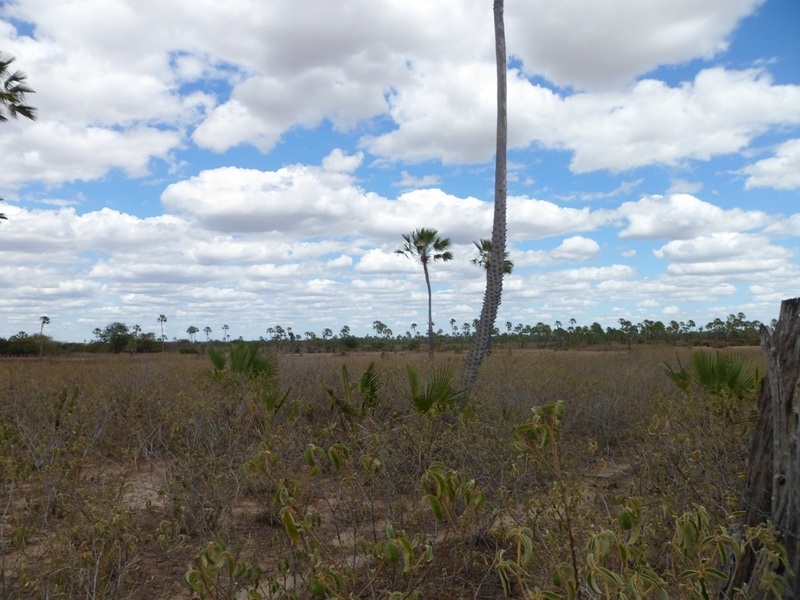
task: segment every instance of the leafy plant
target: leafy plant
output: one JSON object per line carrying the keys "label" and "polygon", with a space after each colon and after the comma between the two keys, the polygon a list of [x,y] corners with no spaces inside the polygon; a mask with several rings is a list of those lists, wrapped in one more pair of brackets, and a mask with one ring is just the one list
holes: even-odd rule
{"label": "leafy plant", "polygon": [[278,373],[278,364],[277,357],[260,353],[259,349],[256,345],[241,343],[235,343],[230,346],[230,351],[227,355],[217,351],[214,347],[208,346],[204,352],[214,368],[213,375],[215,379],[220,380],[231,374],[242,374],[251,380],[261,379],[268,380],[274,379]]}
{"label": "leafy plant", "polygon": [[341,366],[340,388],[338,392],[331,387],[327,387],[327,393],[330,399],[332,410],[337,410],[342,415],[350,419],[358,417],[362,418],[377,407],[379,403],[378,393],[380,382],[374,362],[370,362],[366,370],[357,381],[351,381],[346,365]]}
{"label": "leafy plant", "polygon": [[184,582],[201,600],[236,600],[242,597],[239,590],[245,590],[247,594],[247,600],[260,600],[264,597],[258,589],[261,575],[261,570],[242,561],[236,551],[229,550],[223,541],[215,540],[207,544],[194,560],[194,565],[185,573]]}
{"label": "leafy plant", "polygon": [[665,372],[676,384],[681,391],[688,394],[693,383],[708,393],[714,395],[732,397],[739,399],[754,396],[758,389],[762,376],[757,368],[752,368],[746,357],[738,354],[729,355],[718,352],[712,353],[704,351],[697,351],[692,353],[688,369],[681,363],[680,357],[676,357],[678,362],[678,370],[674,369],[671,365],[665,363]]}
{"label": "leafy plant", "polygon": [[459,530],[465,517],[471,511],[478,511],[485,505],[486,497],[474,479],[467,478],[464,474],[449,468],[443,462],[437,461],[430,465],[422,478],[422,485],[425,492],[424,499],[430,506],[436,520]]}
{"label": "leafy plant", "polygon": [[422,378],[416,369],[411,365],[407,365],[407,373],[410,390],[410,399],[416,411],[423,414],[443,412],[451,407],[462,403],[465,398],[464,391],[455,387],[455,368],[451,365],[443,365],[433,368],[427,383],[423,382]]}

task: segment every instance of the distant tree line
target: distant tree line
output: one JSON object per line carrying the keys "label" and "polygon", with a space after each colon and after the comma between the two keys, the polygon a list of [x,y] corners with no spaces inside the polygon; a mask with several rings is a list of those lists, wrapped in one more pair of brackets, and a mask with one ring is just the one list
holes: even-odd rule
{"label": "distant tree line", "polygon": [[[506,321],[504,326],[494,328],[494,345],[517,348],[570,349],[603,345],[629,347],[644,344],[701,345],[715,346],[760,344],[760,321],[748,320],[742,312],[698,325],[693,320],[681,321],[644,320],[638,323],[620,318],[616,326],[603,327],[597,322],[582,326],[574,319],[549,324],[542,322],[531,325]],[[94,340],[86,343],[59,343],[41,332],[32,334],[21,331],[7,339],[0,337],[0,356],[34,356],[59,352],[79,352],[146,353],[163,351],[199,352],[204,343],[227,344],[231,342],[227,326],[222,326],[223,340],[211,340],[211,327],[189,326],[187,338],[169,340],[152,332],[143,332],[139,325],[129,326],[121,322],[114,322],[93,331]],[[375,320],[372,328],[374,333],[361,336],[354,335],[347,324],[337,332],[328,327],[319,332],[295,333],[292,328],[277,325],[266,328],[266,335],[250,341],[282,353],[324,353],[356,351],[415,351],[428,346],[428,329],[411,322],[409,329],[400,335],[381,321]],[[440,349],[460,351],[466,349],[474,334],[477,321],[460,323],[451,318],[446,327],[434,330],[435,343]],[[205,334],[205,340],[198,342],[195,335],[201,331]]]}

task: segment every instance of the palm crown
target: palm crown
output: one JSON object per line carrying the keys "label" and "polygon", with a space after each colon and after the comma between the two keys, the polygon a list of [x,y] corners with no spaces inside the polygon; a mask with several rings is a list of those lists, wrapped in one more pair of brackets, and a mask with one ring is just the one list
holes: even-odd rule
{"label": "palm crown", "polygon": [[27,77],[22,71],[11,72],[8,67],[15,61],[13,57],[5,57],[0,53],[0,123],[8,120],[9,116],[15,118],[22,116],[32,120],[36,119],[36,109],[25,103],[25,95],[35,92],[24,83]]}
{"label": "palm crown", "polygon": [[[491,259],[492,247],[492,241],[489,239],[481,239],[480,242],[473,242],[478,251],[478,255],[470,261],[471,262],[488,270]],[[512,261],[508,259],[509,253],[506,249],[504,253],[503,273],[507,275],[511,273],[514,265]]]}
{"label": "palm crown", "polygon": [[433,357],[434,340],[432,314],[432,293],[428,268],[429,261],[451,261],[454,255],[448,249],[451,243],[450,238],[440,238],[436,229],[420,228],[402,236],[406,243],[395,252],[411,258],[417,258],[423,267],[428,295],[428,322],[429,356]]}
{"label": "palm crown", "polygon": [[411,258],[417,257],[423,265],[427,265],[431,260],[436,261],[440,260],[445,262],[453,259],[453,254],[448,249],[451,243],[449,238],[439,238],[437,229],[420,228],[402,236],[406,243],[395,252]]}

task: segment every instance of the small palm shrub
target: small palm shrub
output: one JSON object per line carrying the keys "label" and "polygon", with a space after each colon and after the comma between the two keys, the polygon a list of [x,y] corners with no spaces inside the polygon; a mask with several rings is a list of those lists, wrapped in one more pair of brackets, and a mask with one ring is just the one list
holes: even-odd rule
{"label": "small palm shrub", "polygon": [[379,400],[378,394],[380,383],[374,362],[370,362],[366,370],[358,380],[351,381],[346,365],[342,365],[339,391],[330,386],[326,390],[331,402],[331,409],[347,419],[363,418],[377,407]]}
{"label": "small palm shrub", "polygon": [[464,391],[456,388],[455,383],[455,368],[453,364],[437,365],[432,369],[427,382],[424,382],[416,368],[411,365],[406,367],[410,391],[409,398],[415,410],[420,414],[441,413],[463,402],[465,398]]}
{"label": "small palm shrub", "polygon": [[747,357],[739,354],[730,355],[719,352],[696,351],[691,354],[688,368],[683,366],[678,355],[678,366],[677,370],[665,362],[665,373],[684,393],[689,394],[693,383],[711,396],[734,398],[738,400],[756,395],[762,376],[757,368],[751,366]]}

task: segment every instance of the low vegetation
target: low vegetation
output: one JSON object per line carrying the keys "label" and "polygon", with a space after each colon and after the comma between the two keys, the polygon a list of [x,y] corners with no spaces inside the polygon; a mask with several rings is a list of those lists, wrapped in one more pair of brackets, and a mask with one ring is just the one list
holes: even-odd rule
{"label": "low vegetation", "polygon": [[[441,352],[430,369],[423,353],[275,354],[250,344],[209,349],[208,356],[176,353],[80,355],[0,362],[0,526],[0,599],[53,598],[503,598],[707,598],[719,591],[733,562],[748,546],[757,549],[766,590],[780,588],[769,567],[783,560],[771,529],[738,526],[749,445],[756,415],[758,348],[718,351],[645,345],[632,349],[563,351],[495,348],[469,401],[454,386],[463,356]],[[715,386],[703,357],[725,367],[725,383]],[[756,590],[729,590],[730,597],[751,597]]]}

